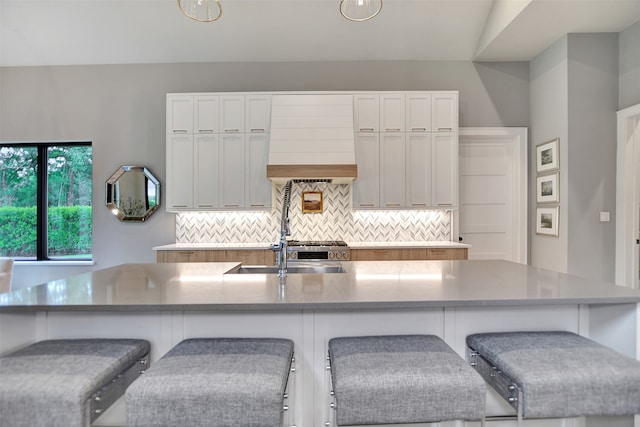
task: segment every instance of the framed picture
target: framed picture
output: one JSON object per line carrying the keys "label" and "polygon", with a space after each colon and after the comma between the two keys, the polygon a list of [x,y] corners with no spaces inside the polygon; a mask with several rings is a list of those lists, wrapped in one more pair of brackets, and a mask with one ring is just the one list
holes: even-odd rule
{"label": "framed picture", "polygon": [[555,173],[546,175],[538,176],[537,179],[536,191],[537,203],[559,203],[559,188],[558,184],[559,178],[559,173],[557,172]]}
{"label": "framed picture", "polygon": [[559,150],[558,152],[559,138],[551,141],[540,144],[536,147],[536,170],[538,173],[559,169]]}
{"label": "framed picture", "polygon": [[555,236],[558,236],[559,207],[538,207],[536,210],[536,234]]}
{"label": "framed picture", "polygon": [[323,193],[318,191],[308,191],[302,193],[302,213],[319,213],[323,212]]}

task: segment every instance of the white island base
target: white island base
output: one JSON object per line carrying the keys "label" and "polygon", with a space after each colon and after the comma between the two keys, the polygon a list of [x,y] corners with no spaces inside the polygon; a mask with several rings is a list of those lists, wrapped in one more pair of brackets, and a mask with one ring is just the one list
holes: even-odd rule
{"label": "white island base", "polygon": [[[251,284],[237,281],[193,284],[173,281],[160,269],[145,273],[144,293],[128,280],[111,282],[111,300],[103,298],[101,276],[89,273],[92,283],[91,302],[79,303],[68,299],[62,304],[42,300],[43,293],[52,294],[55,285],[41,285],[40,299],[19,303],[19,290],[11,294],[11,301],[0,301],[0,354],[42,339],[93,337],[98,338],[143,338],[151,341],[151,365],[182,339],[200,337],[268,337],[289,338],[295,342],[295,374],[290,415],[296,427],[323,427],[329,419],[329,386],[326,355],[329,338],[341,336],[399,334],[432,334],[442,337],[460,356],[465,357],[465,337],[472,333],[523,330],[565,330],[589,337],[626,355],[638,358],[640,295],[633,291],[616,288],[615,292],[602,288],[601,296],[597,295],[595,283],[508,263],[503,264],[524,274],[522,284],[513,286],[523,292],[519,298],[512,288],[509,299],[494,298],[484,281],[490,276],[498,285],[509,276],[496,270],[492,273],[469,275],[473,261],[453,261],[438,263],[446,280],[390,280],[384,285],[402,290],[403,298],[387,295],[387,301],[378,300],[370,293],[378,284],[357,277],[350,272],[352,284],[336,293],[332,283],[319,281],[308,275],[289,276],[284,287],[269,282],[260,284],[260,289],[268,289],[268,293],[247,295],[236,303],[207,301],[208,292],[202,293],[202,286],[216,288],[218,300],[228,293],[256,290]],[[525,420],[524,426],[548,427],[640,427],[639,417],[591,418],[585,419]],[[516,427],[516,420],[492,418],[514,414],[514,410],[489,389],[487,403],[488,427]],[[93,424],[97,426],[126,426],[125,404],[122,398]],[[479,422],[444,422],[433,426],[479,426]],[[130,278],[141,279],[141,269],[119,267],[120,273],[129,268]],[[573,280],[585,284],[585,294],[581,296],[575,293]],[[198,301],[189,303],[186,288],[197,289]],[[69,279],[65,292],[70,293],[79,282]],[[369,263],[346,263],[349,270]],[[542,286],[532,287],[532,276]],[[234,265],[222,264],[221,269],[226,271]],[[401,263],[405,272],[410,263]],[[176,286],[184,287],[178,294]]]}

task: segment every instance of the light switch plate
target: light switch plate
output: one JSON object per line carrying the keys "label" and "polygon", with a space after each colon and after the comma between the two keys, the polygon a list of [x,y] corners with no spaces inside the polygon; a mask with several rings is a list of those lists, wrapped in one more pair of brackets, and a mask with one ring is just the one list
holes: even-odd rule
{"label": "light switch plate", "polygon": [[610,212],[606,211],[602,211],[601,213],[600,211],[600,222],[610,222]]}

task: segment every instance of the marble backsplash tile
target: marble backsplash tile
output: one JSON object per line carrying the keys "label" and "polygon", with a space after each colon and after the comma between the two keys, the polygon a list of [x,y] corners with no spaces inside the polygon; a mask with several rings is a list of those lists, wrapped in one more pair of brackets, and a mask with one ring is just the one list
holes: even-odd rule
{"label": "marble backsplash tile", "polygon": [[[351,185],[337,185],[300,183],[293,186],[290,211],[291,239],[302,240],[337,240],[365,242],[450,240],[451,222],[451,213],[447,211],[387,211],[351,210]],[[284,186],[275,186],[274,210],[266,212],[190,212],[178,213],[176,217],[176,243],[231,243],[274,242],[279,239],[282,200]],[[323,213],[302,213],[302,191],[323,191]]]}

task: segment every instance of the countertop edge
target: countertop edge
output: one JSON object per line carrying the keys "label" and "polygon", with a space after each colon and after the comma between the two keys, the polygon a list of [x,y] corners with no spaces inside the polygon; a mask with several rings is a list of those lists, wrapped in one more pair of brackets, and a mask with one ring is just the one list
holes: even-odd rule
{"label": "countertop edge", "polygon": [[[418,241],[412,242],[402,241],[400,242],[347,242],[350,249],[377,249],[386,248],[401,249],[424,248],[455,249],[470,248],[469,244],[447,241]],[[151,248],[155,251],[196,250],[270,250],[272,243],[255,242],[245,243],[214,243],[176,243],[157,246]]]}

